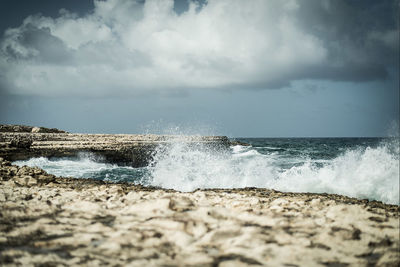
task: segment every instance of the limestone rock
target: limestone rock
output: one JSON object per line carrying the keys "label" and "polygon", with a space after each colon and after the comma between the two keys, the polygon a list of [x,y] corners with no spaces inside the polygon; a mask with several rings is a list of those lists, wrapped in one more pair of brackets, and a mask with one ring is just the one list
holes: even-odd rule
{"label": "limestone rock", "polygon": [[105,265],[138,266],[261,266],[399,266],[399,206],[359,200],[336,195],[318,194],[284,193],[265,189],[253,189],[199,190],[191,194],[126,184],[115,184],[91,180],[53,177],[53,181],[49,183],[42,182],[50,175],[37,168],[12,166],[0,158],[0,173],[8,173],[8,180],[0,180],[0,264],[21,265]]}
{"label": "limestone rock", "polygon": [[28,132],[36,133],[40,132],[47,133],[66,133],[66,131],[61,130],[54,128],[36,127],[21,125],[16,125],[0,124],[0,132],[4,132],[23,133],[30,133]]}
{"label": "limestone rock", "polygon": [[40,127],[33,127],[31,131],[33,133],[39,133],[41,131]]}
{"label": "limestone rock", "polygon": [[19,185],[22,186],[32,186],[37,184],[37,180],[31,176],[25,175],[23,176],[18,176],[14,178],[14,182]]}
{"label": "limestone rock", "polygon": [[230,144],[228,138],[223,136],[184,136],[162,135],[102,134],[74,134],[68,133],[55,129],[51,129],[40,127],[32,127],[28,129],[15,126],[6,126],[2,125],[0,129],[0,156],[11,161],[22,160],[26,160],[33,157],[77,157],[83,152],[89,153],[94,156],[96,160],[136,167],[146,166],[150,162],[155,151],[160,147],[167,146],[176,141],[182,142],[192,145],[204,145],[219,149],[228,149]]}
{"label": "limestone rock", "polygon": [[10,146],[18,148],[27,149],[29,149],[33,141],[28,137],[24,137],[16,136],[13,138],[12,139],[10,143]]}

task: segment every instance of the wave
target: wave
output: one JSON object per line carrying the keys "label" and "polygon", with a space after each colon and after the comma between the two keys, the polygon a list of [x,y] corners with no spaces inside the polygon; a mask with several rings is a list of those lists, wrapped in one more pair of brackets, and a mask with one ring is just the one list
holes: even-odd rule
{"label": "wave", "polygon": [[399,139],[394,139],[390,142],[384,142],[376,147],[361,147],[345,150],[338,156],[331,160],[321,159],[310,159],[299,157],[288,158],[275,152],[267,153],[260,153],[257,148],[240,146],[234,146],[228,151],[223,151],[201,144],[194,145],[176,141],[158,148],[149,167],[141,168],[121,167],[116,165],[98,162],[91,154],[84,153],[75,159],[59,159],[35,158],[25,161],[18,161],[14,164],[40,167],[50,173],[60,176],[69,176],[79,178],[91,178],[118,182],[122,181],[138,183],[147,186],[154,186],[188,192],[198,189],[213,188],[236,188],[253,187],[266,188],[289,192],[334,193],[364,199],[376,200],[392,204],[400,204],[399,195]]}
{"label": "wave", "polygon": [[44,157],[34,158],[24,161],[17,161],[13,163],[20,166],[25,165],[32,167],[37,167],[41,168],[45,170],[49,170],[53,174],[59,176],[73,177],[80,178],[85,178],[92,173],[112,168],[114,167],[114,165],[101,163],[97,162],[97,159],[92,156],[94,155],[87,153],[80,153],[76,159],[66,158],[61,158],[56,160],[52,160]]}
{"label": "wave", "polygon": [[232,188],[255,187],[275,189],[280,191],[342,194],[347,196],[382,201],[386,203],[399,204],[399,151],[398,140],[387,143],[383,143],[376,148],[367,147],[348,150],[332,160],[322,160],[318,161],[306,160],[299,160],[300,165],[284,169],[280,165],[283,160],[273,154],[265,155],[252,148],[238,146],[232,147],[232,153],[221,153],[209,148],[201,146],[194,148],[181,143],[175,143],[156,154],[148,180],[150,185],[182,191],[192,191],[198,188]]}
{"label": "wave", "polygon": [[137,177],[137,173],[141,171],[131,167],[122,167],[115,164],[111,164],[100,162],[104,160],[91,153],[79,153],[77,158],[61,158],[51,159],[43,157],[36,158],[32,158],[28,160],[16,161],[13,163],[19,166],[26,165],[32,167],[38,167],[48,172],[57,176],[80,178],[90,178],[108,181],[112,181],[116,182],[121,181],[133,181],[133,177]]}

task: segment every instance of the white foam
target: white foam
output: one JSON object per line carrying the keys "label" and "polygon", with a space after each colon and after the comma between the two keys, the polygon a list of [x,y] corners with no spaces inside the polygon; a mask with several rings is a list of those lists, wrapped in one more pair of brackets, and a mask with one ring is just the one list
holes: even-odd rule
{"label": "white foam", "polygon": [[227,188],[260,187],[293,192],[335,193],[360,198],[372,199],[394,204],[399,204],[399,157],[398,144],[383,144],[376,148],[349,150],[340,156],[330,161],[321,161],[325,163],[323,167],[317,167],[311,160],[286,170],[278,167],[279,159],[271,155],[263,155],[252,149],[233,147],[233,153],[218,153],[205,147],[190,148],[182,143],[175,143],[156,155],[149,179],[151,185],[183,191],[190,191],[200,188]]}
{"label": "white foam", "polygon": [[89,178],[94,173],[115,168],[118,166],[110,164],[96,162],[96,161],[92,154],[86,153],[81,153],[77,159],[61,158],[62,159],[52,160],[44,157],[36,158],[32,158],[28,160],[24,161],[17,161],[13,163],[19,166],[26,165],[32,167],[38,167],[43,169],[52,174],[59,176],[67,177],[84,178]]}
{"label": "white foam", "polygon": [[280,174],[279,178],[270,183],[270,187],[274,188],[278,190],[296,192],[335,193],[360,198],[365,198],[379,200],[388,203],[399,204],[399,166],[398,149],[396,154],[392,154],[388,145],[382,145],[377,148],[372,148],[353,150],[349,150],[342,155],[334,159],[321,168],[317,168],[308,162],[301,166],[292,168]]}
{"label": "white foam", "polygon": [[[275,189],[280,191],[299,192],[330,193],[340,194],[352,197],[372,199],[394,204],[400,204],[399,195],[399,144],[397,139],[391,143],[382,144],[376,148],[365,148],[346,150],[339,156],[332,160],[306,160],[302,158],[285,158],[278,154],[273,153],[265,155],[250,147],[235,146],[229,151],[222,152],[201,144],[193,145],[184,142],[174,141],[171,145],[159,147],[152,163],[148,168],[144,168],[144,177],[132,182],[140,182],[146,185],[158,186],[183,191],[192,191],[198,188],[232,188],[255,187]],[[96,162],[90,154],[83,154],[77,159],[64,159],[50,160],[46,158],[35,158],[25,161],[16,161],[17,165],[37,166],[55,175],[87,178],[95,176],[99,172],[123,168],[133,173],[122,173],[105,174],[105,179],[130,181],[131,177],[137,179],[138,175],[134,168],[120,167],[110,164]],[[287,169],[281,168],[284,164]]]}

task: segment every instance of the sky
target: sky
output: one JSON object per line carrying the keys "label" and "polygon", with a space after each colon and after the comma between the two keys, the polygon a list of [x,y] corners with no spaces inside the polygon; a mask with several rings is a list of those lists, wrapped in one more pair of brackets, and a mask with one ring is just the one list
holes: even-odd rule
{"label": "sky", "polygon": [[73,132],[102,133],[173,133],[227,135],[231,137],[367,137],[398,135],[399,117],[399,0],[269,0],[207,0],[37,0],[0,0],[0,123],[54,127]]}

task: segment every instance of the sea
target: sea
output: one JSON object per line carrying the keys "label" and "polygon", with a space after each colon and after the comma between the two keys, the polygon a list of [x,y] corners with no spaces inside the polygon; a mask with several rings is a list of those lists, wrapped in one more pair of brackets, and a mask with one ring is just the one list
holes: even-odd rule
{"label": "sea", "polygon": [[106,163],[91,153],[81,153],[77,158],[33,158],[28,160],[13,162],[18,165],[37,166],[54,175],[67,177],[86,178],[116,182],[124,182],[171,189],[186,192],[207,188],[237,188],[252,187],[272,189],[287,192],[333,193],[361,199],[375,200],[390,204],[400,205],[399,192],[399,138],[235,138],[234,141],[239,141],[250,145],[234,145],[226,150],[203,144],[190,145],[177,141],[170,144],[161,146],[155,151],[152,160],[147,167],[137,168]]}

